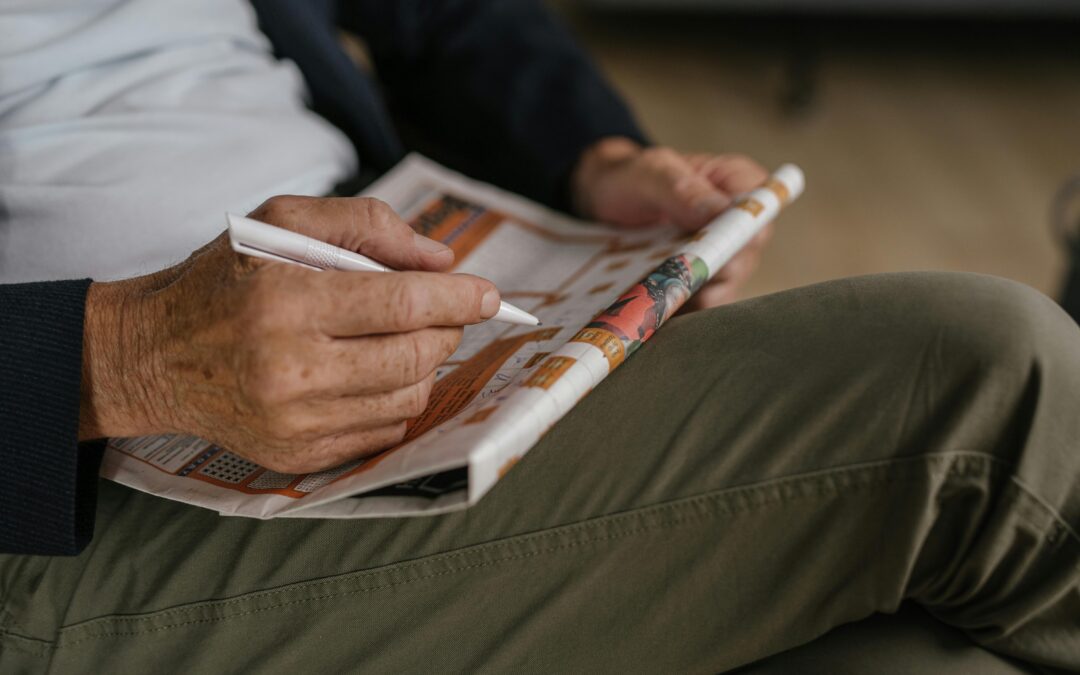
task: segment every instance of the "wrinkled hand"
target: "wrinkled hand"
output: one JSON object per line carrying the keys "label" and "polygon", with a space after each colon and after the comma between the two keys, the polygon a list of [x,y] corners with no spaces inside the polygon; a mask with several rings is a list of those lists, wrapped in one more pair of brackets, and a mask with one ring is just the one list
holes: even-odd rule
{"label": "wrinkled hand", "polygon": [[252,218],[291,229],[367,255],[399,269],[422,270],[397,273],[323,272],[239,256],[232,251],[224,234],[176,267],[148,277],[110,284],[92,284],[88,298],[80,438],[171,432],[196,434],[272,470],[294,473],[326,468],[397,444],[405,433],[405,420],[424,411],[436,369],[458,347],[463,327],[495,315],[500,299],[492,283],[472,276],[437,274],[452,265],[452,251],[415,233],[383,203],[372,199],[324,199],[277,196],[253,211]]}
{"label": "wrinkled hand", "polygon": [[[699,229],[725,210],[736,196],[760,186],[768,177],[766,170],[752,159],[739,155],[682,154],[665,147],[644,148],[627,139],[611,138],[596,143],[585,152],[572,177],[572,191],[575,208],[585,217],[621,227],[638,228],[670,223],[689,231]],[[772,234],[771,225],[753,239],[689,301],[688,309],[700,309],[727,303],[735,300],[739,288],[751,275],[758,265],[762,251]]]}

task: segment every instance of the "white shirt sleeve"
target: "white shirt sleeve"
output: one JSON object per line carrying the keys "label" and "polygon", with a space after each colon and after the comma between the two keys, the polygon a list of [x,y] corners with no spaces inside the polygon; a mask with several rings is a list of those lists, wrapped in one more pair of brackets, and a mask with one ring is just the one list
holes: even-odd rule
{"label": "white shirt sleeve", "polygon": [[82,277],[112,279],[150,272],[176,262],[224,230],[224,211],[246,212],[273,194],[322,195],[357,169],[353,148],[342,133],[304,107],[305,83],[293,63],[274,60],[267,40],[257,30],[252,9],[244,0],[26,0],[4,4],[0,11],[0,282]]}

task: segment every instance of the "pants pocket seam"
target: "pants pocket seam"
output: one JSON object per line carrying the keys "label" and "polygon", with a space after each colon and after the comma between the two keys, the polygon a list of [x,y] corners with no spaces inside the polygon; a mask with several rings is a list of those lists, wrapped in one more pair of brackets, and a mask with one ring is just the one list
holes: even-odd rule
{"label": "pants pocket seam", "polygon": [[[367,570],[355,571],[270,589],[252,591],[230,598],[206,601],[157,610],[147,614],[100,616],[61,628],[54,647],[71,647],[90,640],[150,634],[194,625],[219,622],[292,606],[375,592],[482,568],[579,549],[584,547],[701,522],[720,516],[731,516],[811,498],[832,497],[885,484],[895,484],[925,479],[928,471],[956,475],[989,475],[1008,465],[982,453],[957,452],[944,454],[922,455],[840,467],[780,478],[744,486],[730,487],[513,536]],[[383,583],[318,593],[318,589],[338,585],[356,585],[382,577],[447,564],[470,555],[478,557],[501,548],[514,552],[486,560]],[[589,531],[599,534],[529,551],[522,550],[534,542],[571,536]],[[108,630],[164,620],[169,623],[125,630]],[[630,529],[618,528],[619,522],[636,520],[647,523]],[[312,591],[318,594],[278,601],[274,598]],[[272,604],[236,611],[229,610],[269,600]],[[106,632],[93,631],[95,627],[106,628]],[[690,511],[689,515],[678,516],[680,511]],[[211,612],[215,615],[194,617]]]}

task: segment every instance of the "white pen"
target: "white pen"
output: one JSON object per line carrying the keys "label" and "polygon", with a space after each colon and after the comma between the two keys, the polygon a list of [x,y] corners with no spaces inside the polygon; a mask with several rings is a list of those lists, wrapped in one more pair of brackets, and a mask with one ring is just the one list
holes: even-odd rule
{"label": "white pen", "polygon": [[[251,256],[274,261],[295,264],[318,270],[389,272],[395,271],[365,256],[304,235],[231,213],[226,213],[226,217],[231,245],[236,252]],[[501,302],[499,311],[492,319],[504,322],[532,326],[541,324],[538,318],[506,302]]]}

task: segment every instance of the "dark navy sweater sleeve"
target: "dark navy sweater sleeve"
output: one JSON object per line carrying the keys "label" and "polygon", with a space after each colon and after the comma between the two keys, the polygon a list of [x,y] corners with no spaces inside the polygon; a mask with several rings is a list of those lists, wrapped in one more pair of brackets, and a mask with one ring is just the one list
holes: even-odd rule
{"label": "dark navy sweater sleeve", "polygon": [[6,479],[0,490],[0,553],[74,555],[81,551],[92,537],[97,474],[104,443],[78,444],[78,431],[85,299],[90,280],[0,285],[0,463]]}
{"label": "dark navy sweater sleeve", "polygon": [[[417,150],[453,168],[560,208],[569,209],[569,174],[583,152],[590,144],[606,136],[624,136],[647,142],[632,113],[565,26],[538,0],[253,0],[262,29],[271,40],[278,55],[296,62],[309,86],[313,108],[350,136],[368,170],[382,173],[403,157],[406,150]],[[376,81],[355,66],[340,47],[339,26],[363,37],[375,62]]]}
{"label": "dark navy sweater sleeve", "polygon": [[469,174],[564,209],[569,208],[569,176],[580,155],[591,144],[604,136],[626,136],[644,143],[646,139],[628,108],[563,23],[539,0],[339,0],[341,25],[361,35],[369,45],[379,79],[396,120],[417,130],[431,147],[420,149]]}

